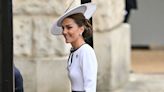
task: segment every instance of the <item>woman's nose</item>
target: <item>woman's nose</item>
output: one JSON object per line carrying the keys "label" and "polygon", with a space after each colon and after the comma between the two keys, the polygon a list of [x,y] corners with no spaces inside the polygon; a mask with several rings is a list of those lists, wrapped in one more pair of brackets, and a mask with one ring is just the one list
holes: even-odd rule
{"label": "woman's nose", "polygon": [[63,34],[67,34],[67,31],[64,27],[63,30]]}

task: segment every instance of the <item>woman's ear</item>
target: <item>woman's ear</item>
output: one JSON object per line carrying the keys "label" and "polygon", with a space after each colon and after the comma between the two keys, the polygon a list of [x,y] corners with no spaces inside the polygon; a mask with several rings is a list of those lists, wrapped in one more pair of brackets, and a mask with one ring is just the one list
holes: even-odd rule
{"label": "woman's ear", "polygon": [[82,36],[82,34],[84,31],[84,27],[83,26],[79,28],[79,35]]}
{"label": "woman's ear", "polygon": [[80,33],[83,33],[84,31],[84,27],[82,27],[84,26],[80,27]]}

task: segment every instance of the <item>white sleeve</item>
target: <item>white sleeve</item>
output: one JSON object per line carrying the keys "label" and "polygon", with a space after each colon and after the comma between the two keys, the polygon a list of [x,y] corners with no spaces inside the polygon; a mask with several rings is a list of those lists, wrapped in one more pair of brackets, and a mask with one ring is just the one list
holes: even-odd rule
{"label": "white sleeve", "polygon": [[89,48],[88,50],[82,53],[81,62],[81,69],[83,74],[84,82],[84,86],[85,92],[96,92],[97,77],[97,60],[94,52],[91,48],[91,51]]}

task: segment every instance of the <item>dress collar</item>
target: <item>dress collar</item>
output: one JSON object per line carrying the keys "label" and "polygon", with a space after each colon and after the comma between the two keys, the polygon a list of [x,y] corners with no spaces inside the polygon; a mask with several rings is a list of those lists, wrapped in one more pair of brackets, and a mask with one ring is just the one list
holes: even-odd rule
{"label": "dress collar", "polygon": [[75,49],[72,47],[70,50],[71,53],[75,52],[77,50],[82,46],[87,43],[83,43],[81,46]]}

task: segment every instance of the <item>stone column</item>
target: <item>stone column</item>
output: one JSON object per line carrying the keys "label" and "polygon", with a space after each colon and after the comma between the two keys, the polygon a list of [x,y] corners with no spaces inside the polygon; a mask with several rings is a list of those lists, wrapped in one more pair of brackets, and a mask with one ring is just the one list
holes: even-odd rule
{"label": "stone column", "polygon": [[121,26],[109,32],[100,33],[96,32],[94,34],[94,45],[96,53],[98,60],[99,67],[98,76],[98,87],[97,91],[100,92],[113,92],[113,90],[116,90],[121,88],[128,82],[130,67],[130,33],[129,26],[122,24]]}
{"label": "stone column", "polygon": [[109,0],[107,3],[106,0],[96,0],[93,2],[97,3],[98,8],[93,20],[93,25],[95,29],[94,36],[93,42],[94,40],[94,46],[98,60],[99,67],[98,72],[98,81],[97,92],[114,92],[115,90],[123,88],[124,85],[128,82],[130,67],[130,28],[128,24],[124,24],[122,23],[124,16],[124,0]]}

